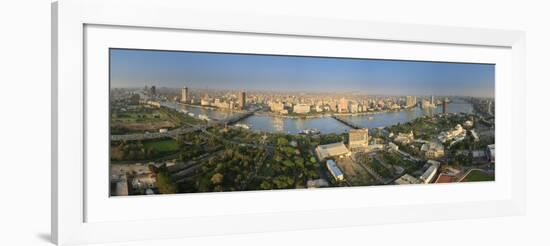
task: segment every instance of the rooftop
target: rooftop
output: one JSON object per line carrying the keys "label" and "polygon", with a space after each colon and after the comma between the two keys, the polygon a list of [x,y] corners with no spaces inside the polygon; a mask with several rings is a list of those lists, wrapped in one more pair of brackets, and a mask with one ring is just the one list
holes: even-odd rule
{"label": "rooftop", "polygon": [[418,179],[408,174],[406,174],[402,176],[401,177],[394,181],[394,183],[399,185],[408,184],[417,184],[422,183]]}
{"label": "rooftop", "polygon": [[338,178],[339,177],[343,177],[343,174],[336,164],[333,160],[328,160],[326,163],[327,167],[332,174],[337,180]]}
{"label": "rooftop", "polygon": [[454,176],[445,174],[440,174],[436,180],[435,183],[450,183],[454,181]]}
{"label": "rooftop", "polygon": [[328,157],[334,156],[345,155],[349,153],[349,151],[345,145],[341,142],[329,144],[323,145],[319,145],[316,149],[316,153],[317,151],[319,159],[324,159]]}

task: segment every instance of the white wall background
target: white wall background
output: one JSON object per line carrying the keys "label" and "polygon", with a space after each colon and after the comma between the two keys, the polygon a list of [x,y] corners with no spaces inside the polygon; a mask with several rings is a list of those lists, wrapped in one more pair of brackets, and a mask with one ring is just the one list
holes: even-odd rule
{"label": "white wall background", "polygon": [[[218,237],[126,243],[113,245],[291,245],[303,244],[312,245],[328,245],[343,244],[366,245],[383,244],[434,245],[443,243],[447,245],[487,244],[494,245],[543,245],[549,243],[547,238],[550,202],[549,196],[550,162],[544,155],[548,153],[546,141],[548,134],[544,127],[548,125],[548,82],[550,33],[547,1],[462,0],[458,1],[425,0],[375,1],[294,1],[290,0],[248,1],[233,0],[216,2],[210,1],[189,1],[190,8],[209,8],[261,13],[415,23],[481,27],[525,30],[527,34],[528,130],[528,153],[527,216],[517,217],[434,222],[428,223],[389,225],[367,227],[223,236]],[[0,245],[49,245],[50,215],[50,0],[13,0],[2,2],[0,9],[0,108],[0,158],[2,193],[0,204]]]}

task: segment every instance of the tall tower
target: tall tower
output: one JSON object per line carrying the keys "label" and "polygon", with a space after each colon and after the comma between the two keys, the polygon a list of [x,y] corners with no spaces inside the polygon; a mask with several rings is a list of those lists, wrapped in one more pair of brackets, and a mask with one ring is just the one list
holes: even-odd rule
{"label": "tall tower", "polygon": [[239,94],[239,102],[241,109],[244,109],[246,102],[246,95],[244,91],[241,91]]}
{"label": "tall tower", "polygon": [[435,106],[435,98],[433,94],[431,97],[431,105],[434,106]]}
{"label": "tall tower", "polygon": [[189,101],[188,88],[189,87],[183,87],[181,93],[182,93],[181,98],[181,102],[186,103]]}
{"label": "tall tower", "polygon": [[410,108],[415,106],[416,104],[416,97],[414,96],[406,96],[406,107]]}
{"label": "tall tower", "polygon": [[151,86],[150,91],[152,96],[155,96],[156,94],[156,86],[152,85],[154,86]]}
{"label": "tall tower", "polygon": [[447,114],[448,112],[448,102],[449,102],[448,98],[446,98],[443,100],[443,104],[442,108],[443,114]]}

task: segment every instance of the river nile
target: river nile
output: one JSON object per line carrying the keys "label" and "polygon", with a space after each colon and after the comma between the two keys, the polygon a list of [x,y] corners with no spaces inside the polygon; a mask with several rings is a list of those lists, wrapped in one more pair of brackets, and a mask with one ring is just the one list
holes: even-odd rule
{"label": "river nile", "polygon": [[[238,122],[247,125],[254,131],[280,133],[296,134],[305,129],[312,128],[320,130],[322,134],[333,133],[340,133],[348,131],[351,128],[329,116],[310,118],[294,118],[271,116],[269,115],[255,114]],[[418,107],[408,110],[403,110],[395,112],[375,112],[367,114],[351,116],[339,116],[363,128],[372,128],[383,127],[411,121],[421,116],[442,113],[442,106],[438,107],[430,110],[424,110]],[[172,103],[164,103],[163,106],[174,108],[180,111],[187,111],[197,117],[202,114],[207,116],[212,119],[220,120],[235,114],[235,112],[223,111],[183,105]],[[472,113],[473,109],[472,105],[466,102],[457,100],[456,102],[449,103],[448,110],[451,113]]]}

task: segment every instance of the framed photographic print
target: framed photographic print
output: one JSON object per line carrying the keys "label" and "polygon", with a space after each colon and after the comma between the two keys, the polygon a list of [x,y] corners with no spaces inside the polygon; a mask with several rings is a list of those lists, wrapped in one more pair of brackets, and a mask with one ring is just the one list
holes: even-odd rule
{"label": "framed photographic print", "polygon": [[53,101],[52,236],[58,244],[102,242],[362,225],[433,220],[517,215],[524,213],[524,78],[523,57],[524,33],[517,31],[363,22],[283,16],[258,16],[229,13],[189,11],[177,0],[160,3],[152,1],[80,1],[64,0],[53,3],[52,81]]}

